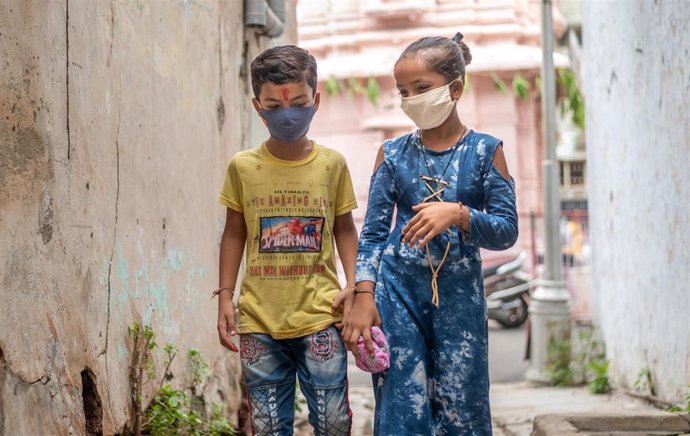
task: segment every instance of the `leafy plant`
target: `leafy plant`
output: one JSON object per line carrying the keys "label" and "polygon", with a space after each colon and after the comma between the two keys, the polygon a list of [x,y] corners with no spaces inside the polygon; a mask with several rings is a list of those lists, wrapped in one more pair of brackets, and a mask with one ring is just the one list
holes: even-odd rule
{"label": "leafy plant", "polygon": [[327,95],[332,96],[334,96],[341,93],[341,89],[339,83],[339,81],[335,78],[331,76],[331,77],[328,78],[324,84],[325,90]]}
{"label": "leafy plant", "polygon": [[380,88],[377,81],[374,77],[369,77],[367,81],[367,85],[366,92],[368,98],[372,105],[377,106],[380,93]]}
{"label": "leafy plant", "polygon": [[547,359],[546,368],[550,375],[551,383],[555,386],[565,386],[572,385],[574,380],[574,371],[570,368],[571,356],[571,341],[567,339],[565,340],[559,340],[553,337],[549,339],[547,347]]}
{"label": "leafy plant", "polygon": [[194,386],[203,384],[210,375],[210,371],[208,366],[204,360],[201,354],[198,350],[194,349],[190,349],[188,352],[188,361],[190,366],[192,377],[192,385]]}
{"label": "leafy plant", "polygon": [[594,372],[594,376],[589,385],[590,392],[594,394],[604,394],[610,392],[611,388],[609,383],[608,374],[609,361],[596,360],[589,363],[588,368]]}
{"label": "leafy plant", "polygon": [[158,393],[149,407],[146,412],[146,418],[145,427],[153,436],[179,434],[198,434],[202,426],[202,422],[198,413],[190,410],[189,398],[184,391],[175,389],[169,384],[165,384]]}
{"label": "leafy plant", "polygon": [[636,380],[634,384],[634,389],[637,391],[644,391],[649,393],[650,395],[655,396],[656,394],[656,390],[651,370],[647,367],[643,367],[639,372]]}
{"label": "leafy plant", "polygon": [[[155,396],[147,408],[143,411],[143,386],[152,380],[157,380],[158,376],[153,361],[152,353],[158,346],[155,340],[156,335],[150,325],[141,326],[137,321],[128,328],[134,344],[130,369],[130,380],[134,418],[132,435],[150,434],[156,436],[170,435],[225,436],[236,434],[229,421],[222,415],[222,404],[213,404],[209,416],[205,417],[203,411],[203,398],[200,393],[210,374],[208,366],[198,350],[190,349],[188,353],[188,360],[191,373],[192,385],[189,389],[193,392],[191,397],[185,389],[176,389],[169,382],[175,377],[170,366],[179,352],[174,344],[166,344],[163,349],[165,353],[164,367]],[[197,398],[201,407],[194,407],[194,402]]]}
{"label": "leafy plant", "polygon": [[585,114],[584,100],[572,69],[558,69],[558,78],[559,82],[565,89],[566,95],[560,102],[561,115],[564,116],[569,111],[571,115],[573,123],[580,128],[584,130]]}
{"label": "leafy plant", "polygon": [[345,95],[349,98],[351,98],[355,95],[362,95],[366,97],[372,105],[377,106],[380,95],[380,86],[376,78],[371,76],[367,78],[365,85],[361,78],[353,77],[348,78],[343,81],[331,76],[324,83],[324,87],[326,94],[330,96]]}
{"label": "leafy plant", "polygon": [[[685,400],[686,403],[685,406],[679,405],[674,405],[669,408],[668,411],[676,413],[681,412],[690,413],[690,390],[687,395],[686,393]],[[690,388],[690,384],[688,387]]]}
{"label": "leafy plant", "polygon": [[495,72],[491,72],[490,74],[494,84],[495,89],[501,93],[501,94],[505,94],[508,92],[508,88],[506,84]]}
{"label": "leafy plant", "polygon": [[525,101],[529,100],[529,94],[531,86],[529,82],[518,72],[513,78],[512,85],[513,91],[515,95]]}

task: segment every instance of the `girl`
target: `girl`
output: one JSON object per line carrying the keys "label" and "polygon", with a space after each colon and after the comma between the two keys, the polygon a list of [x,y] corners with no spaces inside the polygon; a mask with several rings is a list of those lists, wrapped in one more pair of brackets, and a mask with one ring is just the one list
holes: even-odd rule
{"label": "girl", "polygon": [[[456,105],[463,93],[465,69],[472,57],[459,32],[453,39],[442,37],[423,37],[406,48],[395,65],[394,75],[402,100],[401,108],[420,130],[385,142],[379,151],[370,187],[369,204],[358,250],[354,307],[345,315],[343,336],[349,349],[355,352],[358,337],[363,336],[368,350],[372,350],[370,328],[379,324],[389,341],[391,356],[390,369],[374,376],[376,404],[375,435],[491,435],[487,349],[487,320],[482,278],[480,248],[503,250],[515,244],[518,233],[514,183],[508,172],[500,139],[466,128],[457,115]],[[395,227],[390,231],[393,209],[397,209]]]}

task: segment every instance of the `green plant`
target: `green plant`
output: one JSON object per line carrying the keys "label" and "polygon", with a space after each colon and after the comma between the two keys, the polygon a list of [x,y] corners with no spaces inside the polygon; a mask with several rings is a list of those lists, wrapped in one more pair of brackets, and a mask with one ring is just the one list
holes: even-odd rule
{"label": "green plant", "polygon": [[190,349],[188,352],[188,360],[190,367],[192,378],[192,385],[195,386],[199,385],[204,384],[206,380],[210,375],[210,371],[208,366],[204,360],[201,354],[198,350],[194,349]]}
{"label": "green plant", "polygon": [[236,434],[232,425],[222,413],[222,404],[218,403],[214,403],[211,408],[211,415],[208,424],[208,434],[211,436],[227,436]]}
{"label": "green plant", "polygon": [[578,331],[576,347],[574,349],[572,366],[578,377],[582,382],[591,382],[597,375],[597,369],[601,369],[607,361],[606,358],[605,348],[603,342],[597,339],[597,327],[580,327]]}
{"label": "green plant", "polygon": [[378,104],[378,100],[380,95],[380,89],[379,85],[377,81],[374,77],[368,77],[367,83],[366,94],[368,98],[372,105],[376,106]]}
{"label": "green plant", "polygon": [[501,93],[502,94],[506,94],[508,90],[508,88],[506,84],[495,72],[491,72],[490,74],[494,84],[495,89]]}
{"label": "green plant", "polygon": [[513,91],[515,95],[525,101],[529,100],[529,94],[531,87],[529,82],[518,72],[514,75],[513,79],[512,84]]}
{"label": "green plant", "polygon": [[377,106],[380,95],[380,86],[376,78],[371,76],[367,78],[365,85],[362,78],[352,77],[343,80],[330,76],[324,83],[324,90],[328,96],[345,95],[350,99],[355,95],[365,95],[372,105]]}
{"label": "green plant", "polygon": [[611,388],[609,383],[608,374],[609,361],[597,360],[589,363],[588,368],[592,370],[594,374],[594,378],[590,381],[589,388],[591,393],[596,394],[604,394],[610,392]]}
{"label": "green plant", "polygon": [[152,353],[158,346],[155,340],[156,335],[150,325],[141,326],[137,321],[128,328],[134,344],[130,369],[130,380],[134,418],[132,435],[150,434],[155,436],[172,435],[218,436],[234,435],[235,431],[229,421],[222,415],[222,404],[213,404],[209,415],[205,416],[203,409],[204,402],[201,393],[210,373],[210,371],[200,352],[194,349],[188,350],[188,359],[192,383],[189,389],[192,393],[191,397],[185,389],[176,389],[169,382],[175,378],[170,366],[178,353],[177,346],[168,343],[163,348],[165,355],[163,370],[155,396],[147,408],[143,411],[143,386],[150,381],[158,379]]}
{"label": "green plant", "polygon": [[558,69],[558,79],[560,83],[564,88],[566,93],[565,97],[561,99],[559,104],[562,116],[563,116],[569,111],[571,115],[573,123],[580,128],[584,130],[585,114],[584,100],[580,90],[574,73],[572,69]]}
{"label": "green plant", "polygon": [[570,368],[571,356],[571,342],[569,339],[561,340],[551,337],[547,346],[547,356],[546,369],[550,376],[551,382],[554,386],[565,386],[572,385],[574,380],[574,371]]}
{"label": "green plant", "polygon": [[634,384],[634,389],[637,391],[645,391],[654,397],[656,394],[656,390],[654,382],[652,373],[649,367],[643,367],[639,372],[636,380]]}
{"label": "green plant", "polygon": [[336,78],[331,76],[325,81],[324,86],[327,95],[332,96],[334,96],[341,93],[341,89],[339,83],[339,82]]}
{"label": "green plant", "polygon": [[169,384],[165,384],[154,398],[151,404],[146,411],[146,420],[144,426],[153,436],[179,434],[200,434],[200,430],[203,424],[198,413],[190,410],[190,405],[189,398],[184,391],[175,389]]}
{"label": "green plant", "polygon": [[155,369],[152,358],[151,351],[157,347],[155,340],[155,333],[149,324],[142,327],[140,323],[134,321],[129,328],[129,333],[133,341],[133,346],[129,377],[131,393],[131,403],[133,418],[133,434],[138,436],[142,433],[143,409],[143,388],[146,383],[155,377]]}
{"label": "green plant", "polygon": [[[678,412],[683,412],[690,413],[690,390],[687,395],[686,393],[685,400],[686,404],[684,406],[682,405],[674,405],[669,408],[668,411],[671,412],[677,413]],[[690,388],[690,385],[687,387]]]}

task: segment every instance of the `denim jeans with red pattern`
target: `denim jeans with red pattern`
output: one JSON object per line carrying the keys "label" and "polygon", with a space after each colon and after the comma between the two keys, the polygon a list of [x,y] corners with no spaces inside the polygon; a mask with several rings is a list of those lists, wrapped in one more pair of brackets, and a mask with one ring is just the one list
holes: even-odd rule
{"label": "denim jeans with red pattern", "polygon": [[247,386],[253,435],[289,436],[293,434],[296,382],[299,378],[299,386],[307,401],[310,423],[314,429],[314,436],[337,436],[350,434],[352,421],[348,398],[346,349],[337,329],[332,326],[326,329],[303,337],[277,340],[266,334],[241,334],[240,339],[240,353],[243,373]]}

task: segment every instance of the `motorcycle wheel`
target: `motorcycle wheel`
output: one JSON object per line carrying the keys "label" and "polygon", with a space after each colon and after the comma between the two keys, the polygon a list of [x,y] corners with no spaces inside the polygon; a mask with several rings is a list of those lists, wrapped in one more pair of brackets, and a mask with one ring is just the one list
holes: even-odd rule
{"label": "motorcycle wheel", "polygon": [[528,305],[524,298],[520,298],[521,304],[515,309],[511,311],[510,315],[507,320],[497,320],[503,327],[508,328],[515,328],[520,326],[527,320],[528,316]]}

